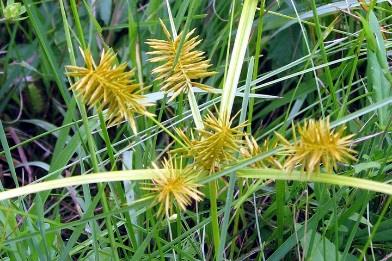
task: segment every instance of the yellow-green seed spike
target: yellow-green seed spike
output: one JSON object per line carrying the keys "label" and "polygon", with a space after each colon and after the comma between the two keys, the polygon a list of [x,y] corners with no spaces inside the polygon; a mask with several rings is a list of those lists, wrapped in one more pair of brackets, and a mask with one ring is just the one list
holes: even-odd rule
{"label": "yellow-green seed spike", "polygon": [[118,65],[116,63],[116,55],[112,49],[102,51],[99,64],[96,65],[90,51],[85,49],[82,53],[86,67],[70,66],[66,66],[67,75],[78,79],[70,88],[76,91],[90,107],[97,106],[98,109],[108,109],[107,119],[111,126],[124,120],[128,120],[133,130],[136,131],[136,124],[134,120],[134,114],[136,113],[148,116],[153,115],[147,111],[146,106],[152,105],[139,102],[145,98],[140,93],[140,85],[134,82],[134,71],[126,71],[127,67],[125,63]]}

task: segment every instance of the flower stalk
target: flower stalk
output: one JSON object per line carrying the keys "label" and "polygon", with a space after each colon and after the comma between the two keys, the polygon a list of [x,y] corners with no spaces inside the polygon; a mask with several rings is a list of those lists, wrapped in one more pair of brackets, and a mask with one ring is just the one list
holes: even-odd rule
{"label": "flower stalk", "polygon": [[340,175],[334,175],[326,173],[313,173],[310,175],[301,171],[293,171],[289,172],[282,170],[273,169],[269,168],[263,168],[257,169],[251,168],[253,169],[244,169],[238,170],[237,174],[239,177],[246,178],[265,179],[291,181],[296,181],[312,183],[319,183],[350,187],[383,193],[388,195],[392,195],[392,185],[385,183],[359,178]]}
{"label": "flower stalk", "polygon": [[[361,189],[392,195],[392,185],[390,184],[359,178],[340,175],[334,175],[323,173],[308,175],[300,171],[295,171],[290,172],[269,168],[243,168],[236,171],[239,177],[246,178],[279,180],[315,183],[323,183],[327,184],[351,187]],[[0,192],[0,201],[6,200],[35,193],[56,189],[87,184],[132,180],[151,180],[159,175],[156,169],[141,169],[137,170],[130,170],[103,172],[70,177],[36,183],[5,191]],[[203,179],[198,184],[204,184]]]}

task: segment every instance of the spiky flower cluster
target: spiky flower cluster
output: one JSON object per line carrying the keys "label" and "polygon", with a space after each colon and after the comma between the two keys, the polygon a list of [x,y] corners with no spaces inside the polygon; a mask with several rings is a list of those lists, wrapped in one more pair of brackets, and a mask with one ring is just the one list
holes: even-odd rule
{"label": "spiky flower cluster", "polygon": [[[234,118],[230,119],[225,113],[217,117],[209,111],[203,122],[203,128],[196,129],[196,137],[191,133],[190,137],[180,130],[176,130],[186,147],[171,151],[171,155],[180,154],[180,158],[170,157],[164,160],[162,170],[156,167],[158,174],[145,189],[154,193],[156,201],[159,205],[158,214],[165,214],[169,217],[175,206],[184,211],[193,201],[200,201],[204,195],[198,190],[201,185],[197,181],[200,173],[213,173],[219,171],[236,160],[239,151],[244,158],[251,158],[278,147],[278,143],[272,143],[267,138],[260,147],[252,136],[246,136],[242,131],[246,124],[241,124],[233,127]],[[76,82],[70,88],[78,93],[90,107],[95,106],[98,110],[107,109],[107,114],[110,126],[124,119],[128,120],[132,128],[136,131],[136,124],[134,118],[135,113],[152,116],[146,109],[147,104],[142,102],[144,96],[140,94],[140,85],[134,82],[134,72],[126,70],[128,66],[124,63],[117,66],[115,53],[111,49],[102,52],[99,63],[97,66],[89,50],[82,51],[86,67],[66,66],[68,76],[76,78]],[[321,163],[329,173],[335,168],[338,162],[347,162],[355,159],[354,155],[355,151],[350,149],[351,139],[353,135],[343,136],[344,127],[336,131],[330,129],[329,119],[316,121],[312,119],[305,121],[304,125],[297,128],[299,139],[294,128],[294,140],[292,144],[282,136],[277,134],[283,145],[286,156],[284,165],[281,163],[282,157],[270,156],[260,161],[255,162],[251,167],[262,168],[273,168],[293,170],[299,164],[308,172],[319,172]],[[167,40],[158,40],[152,39],[147,42],[154,51],[148,53],[154,57],[148,61],[155,62],[163,62],[163,64],[154,69],[153,73],[157,75],[157,80],[163,80],[162,90],[171,93],[173,99],[181,93],[186,93],[194,86],[209,91],[210,87],[194,81],[216,73],[208,71],[210,65],[203,52],[194,50],[200,43],[197,36],[192,38],[193,30],[183,37],[182,33],[173,39],[161,20],[161,24]],[[182,161],[183,157],[191,158],[194,163],[184,167]],[[181,37],[184,40],[180,48]]]}
{"label": "spiky flower cluster", "polygon": [[285,168],[291,170],[295,168],[298,164],[302,164],[304,170],[310,173],[314,171],[319,172],[320,165],[321,163],[329,173],[332,173],[338,162],[348,163],[351,160],[356,160],[354,156],[355,152],[350,146],[353,135],[344,136],[343,133],[345,128],[341,128],[335,132],[335,131],[330,128],[329,119],[321,119],[317,121],[313,119],[306,120],[302,126],[298,126],[297,129],[299,136],[299,140],[294,129],[294,141],[292,144],[279,134],[278,135],[284,144],[285,149],[289,156],[284,165]]}
{"label": "spiky flower cluster", "polygon": [[[241,155],[245,158],[251,158],[260,154],[263,153],[267,152],[273,149],[277,148],[278,144],[277,142],[272,143],[269,139],[265,139],[261,147],[259,145],[253,136],[249,135],[250,136],[245,136],[245,140],[246,142],[245,146],[241,148]],[[283,167],[279,160],[274,155],[266,158],[262,160],[256,161],[252,166],[252,167],[259,168],[265,168],[272,167],[280,169],[283,169]]]}
{"label": "spiky flower cluster", "polygon": [[67,75],[78,79],[70,88],[78,93],[90,107],[96,106],[99,110],[108,109],[107,115],[110,126],[116,124],[127,118],[130,123],[132,128],[136,131],[136,126],[134,118],[134,113],[146,115],[153,115],[147,111],[145,106],[150,104],[142,104],[141,101],[145,98],[140,94],[140,85],[134,82],[134,71],[126,71],[127,67],[126,63],[116,65],[116,55],[111,48],[107,50],[103,50],[98,65],[96,65],[90,51],[85,49],[82,53],[86,67],[70,66],[66,66]]}
{"label": "spiky flower cluster", "polygon": [[147,52],[154,57],[149,59],[150,62],[163,62],[163,64],[155,68],[152,72],[157,75],[156,80],[163,80],[163,85],[160,90],[173,94],[170,100],[174,99],[181,93],[186,93],[191,87],[195,86],[207,91],[210,89],[209,86],[194,81],[200,79],[216,74],[215,73],[207,70],[211,65],[208,60],[205,59],[204,52],[200,51],[194,50],[202,41],[197,38],[199,36],[191,37],[195,30],[193,30],[185,35],[182,47],[180,47],[180,43],[183,33],[181,33],[173,39],[163,22],[160,21],[161,25],[166,36],[167,40],[149,39],[146,43],[155,51]]}
{"label": "spiky flower cluster", "polygon": [[198,189],[201,185],[196,182],[199,175],[191,166],[182,167],[182,160],[176,162],[176,159],[170,157],[163,161],[163,169],[158,169],[156,166],[158,173],[157,177],[153,179],[153,186],[146,187],[145,189],[149,190],[156,194],[156,200],[159,204],[158,214],[165,214],[169,217],[176,203],[181,210],[186,210],[186,207],[192,203],[192,200],[199,201],[202,199],[203,195]]}
{"label": "spiky flower cluster", "polygon": [[242,124],[232,128],[233,120],[229,121],[226,121],[216,117],[209,111],[204,121],[205,128],[197,131],[199,132],[199,138],[191,140],[185,136],[185,134],[181,132],[178,133],[184,140],[188,148],[176,150],[174,151],[179,152],[194,159],[194,163],[198,168],[211,173],[215,172],[220,169],[222,165],[232,162],[235,158],[234,157],[235,152],[238,152],[243,143],[242,139],[244,135],[242,129],[246,124]]}

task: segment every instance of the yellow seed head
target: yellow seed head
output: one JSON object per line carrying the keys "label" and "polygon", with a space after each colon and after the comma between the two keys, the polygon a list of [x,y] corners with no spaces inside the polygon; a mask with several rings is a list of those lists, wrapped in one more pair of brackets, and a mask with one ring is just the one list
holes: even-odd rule
{"label": "yellow seed head", "polygon": [[336,132],[330,128],[329,118],[326,119],[321,119],[317,121],[313,119],[307,120],[302,126],[298,126],[297,129],[299,135],[299,139],[296,138],[296,134],[294,129],[294,144],[289,143],[285,138],[278,134],[277,134],[285,144],[286,152],[290,155],[287,161],[285,162],[284,167],[291,170],[298,164],[302,164],[304,169],[309,173],[319,170],[321,163],[328,172],[332,173],[338,162],[347,163],[351,160],[356,160],[353,155],[356,153],[354,150],[350,149],[351,139],[354,135],[343,136],[344,127],[336,131]]}
{"label": "yellow seed head", "polygon": [[[264,152],[267,152],[277,147],[278,143],[272,143],[269,139],[265,139],[264,142],[261,147],[258,144],[254,137],[250,135],[251,136],[245,136],[245,140],[246,142],[245,146],[241,148],[241,155],[246,158],[250,158],[258,155]],[[267,168],[272,167],[280,169],[283,169],[283,167],[279,161],[275,156],[270,156],[262,160],[255,162],[252,166],[252,167],[261,168]]]}
{"label": "yellow seed head", "polygon": [[175,204],[181,209],[185,211],[187,206],[191,205],[192,201],[200,201],[204,195],[197,189],[202,186],[196,182],[199,175],[191,166],[182,167],[182,162],[177,162],[176,159],[170,158],[163,160],[163,169],[159,169],[155,166],[158,172],[157,177],[153,179],[153,185],[145,188],[146,189],[156,193],[156,199],[159,205],[158,215],[166,213],[166,216],[170,216]]}
{"label": "yellow seed head", "polygon": [[127,67],[126,63],[116,65],[116,55],[111,48],[107,51],[103,50],[98,65],[96,65],[90,51],[85,49],[82,53],[85,63],[85,67],[71,66],[66,66],[67,75],[78,79],[70,88],[78,93],[90,107],[97,106],[97,110],[108,109],[108,117],[109,125],[114,125],[126,119],[130,122],[132,128],[136,131],[136,126],[134,118],[134,113],[152,116],[152,114],[147,111],[145,106],[151,105],[141,101],[146,97],[139,94],[141,90],[139,85],[133,81],[134,75],[134,71],[126,71]]}
{"label": "yellow seed head", "polygon": [[[211,65],[208,60],[205,59],[204,52],[200,51],[194,50],[201,42],[198,38],[198,36],[192,37],[194,30],[185,35],[184,43],[181,50],[178,50],[183,32],[173,39],[163,22],[160,21],[167,40],[149,39],[146,43],[155,51],[148,52],[148,54],[154,56],[148,60],[151,62],[163,62],[163,64],[155,68],[152,72],[157,75],[156,80],[163,80],[163,85],[161,88],[162,91],[169,92],[173,94],[170,100],[174,99],[181,93],[186,93],[191,87],[195,86],[207,91],[209,91],[210,87],[195,81],[215,74],[217,72],[208,71],[208,69]],[[176,65],[174,66],[177,52],[180,52]]]}
{"label": "yellow seed head", "polygon": [[241,129],[246,125],[244,124],[235,127],[231,127],[233,120],[227,121],[217,118],[209,111],[204,121],[205,128],[197,131],[200,133],[198,139],[188,139],[183,132],[179,132],[180,137],[184,140],[187,147],[186,149],[178,149],[174,151],[181,153],[194,159],[194,163],[198,168],[211,173],[215,172],[221,168],[223,164],[231,163],[234,159],[234,153],[238,152],[243,142],[242,139],[244,135]]}

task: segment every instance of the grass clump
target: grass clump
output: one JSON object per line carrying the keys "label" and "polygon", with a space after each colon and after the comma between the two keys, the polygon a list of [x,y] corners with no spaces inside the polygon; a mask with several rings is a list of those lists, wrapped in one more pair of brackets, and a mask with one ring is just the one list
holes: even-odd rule
{"label": "grass clump", "polygon": [[78,1],[59,1],[0,2],[0,143],[0,258],[7,260],[348,260],[389,260],[392,243],[391,229],[392,111],[390,56],[392,45],[390,30],[392,13],[388,2],[357,3],[314,1],[281,2],[258,0],[230,1]]}

